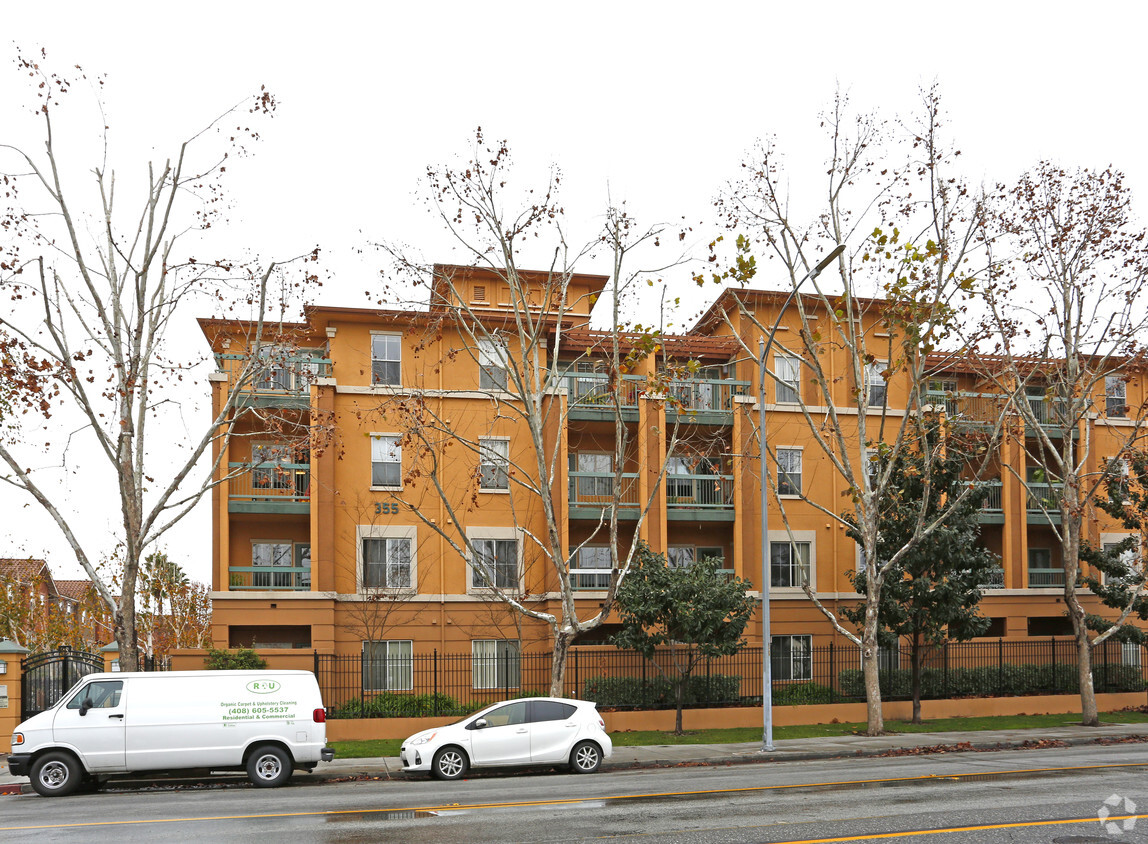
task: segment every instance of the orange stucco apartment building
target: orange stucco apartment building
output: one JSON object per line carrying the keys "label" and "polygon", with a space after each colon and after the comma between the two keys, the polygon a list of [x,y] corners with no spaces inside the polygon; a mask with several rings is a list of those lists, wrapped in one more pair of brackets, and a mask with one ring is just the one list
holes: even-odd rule
{"label": "orange stucco apartment building", "polygon": [[[516,524],[540,533],[545,529],[537,504],[507,479],[505,466],[531,464],[527,431],[491,397],[490,370],[449,324],[436,326],[434,305],[427,312],[309,306],[303,323],[287,326],[291,347],[240,397],[241,425],[219,462],[219,478],[234,472],[213,494],[213,638],[217,647],[282,647],[348,655],[365,651],[391,658],[430,653],[487,655],[547,650],[547,629],[492,601],[465,557],[417,518],[412,508],[441,525],[448,521],[435,479],[460,509],[466,531],[497,560],[498,576],[540,608],[559,614],[554,573],[526,558]],[[664,353],[702,364],[688,379],[672,385],[677,403],[644,396],[640,387],[662,358],[647,356],[623,383],[622,416],[631,436],[623,476],[639,493],[652,491],[658,469],[668,458],[668,469],[639,537],[675,561],[720,555],[731,570],[760,588],[759,470],[756,441],[757,363],[735,340],[739,331],[755,350],[758,332],[731,307],[736,295],[766,324],[773,324],[784,294],[728,290],[692,331],[666,341]],[[568,410],[563,424],[555,413],[546,441],[560,450],[555,494],[565,548],[582,543],[601,517],[601,484],[613,483],[614,414],[600,406],[605,380],[595,371],[589,302],[608,280],[588,275],[574,278],[556,365],[568,373],[553,400]],[[1012,639],[1070,634],[1063,612],[1059,551],[1047,517],[1031,504],[1037,483],[1002,469],[984,506],[982,541],[1000,557],[1000,571],[986,589],[981,612],[992,620],[988,636]],[[805,566],[822,602],[833,611],[858,599],[845,574],[858,564],[858,550],[841,526],[796,497],[786,497],[797,550],[790,550],[773,501],[770,541],[783,547],[771,568],[772,635],[797,645],[845,644],[798,587],[796,566]],[[785,461],[790,481],[829,508],[844,507],[843,482],[814,444],[791,391],[810,389],[797,377],[789,384],[766,381],[770,443]],[[439,442],[431,445],[437,477],[411,471],[420,446],[404,435],[395,407],[413,403],[486,441],[490,458]],[[211,377],[217,415],[249,346],[249,323],[203,320],[201,324],[220,366]],[[1145,397],[1145,382],[1121,382],[1123,400],[1099,395],[1092,432],[1097,461],[1126,433]],[[470,268],[450,268],[480,319],[505,320],[506,294],[495,276]],[[601,602],[606,552],[598,541],[583,549],[573,573],[584,618]],[[951,411],[963,411],[980,385],[971,373],[952,371],[936,376]],[[894,381],[870,389],[874,419],[883,401],[891,417],[905,414],[908,385]],[[680,439],[705,445],[687,461],[665,453],[675,422]],[[1023,430],[999,448],[999,462],[1020,466],[1024,461]],[[1118,529],[1101,515],[1087,524],[1091,541],[1118,541]],[[636,509],[621,508],[621,542],[631,543]],[[843,425],[851,418],[850,378],[839,377]],[[284,445],[308,425],[313,429],[309,449]],[[848,371],[830,348],[824,361],[836,377]],[[750,644],[761,644],[759,621],[746,631]],[[782,330],[797,331],[798,316],[787,311]],[[777,353],[769,363],[775,373],[786,371]],[[603,641],[608,627],[581,641]],[[731,321],[713,319],[724,308]]]}

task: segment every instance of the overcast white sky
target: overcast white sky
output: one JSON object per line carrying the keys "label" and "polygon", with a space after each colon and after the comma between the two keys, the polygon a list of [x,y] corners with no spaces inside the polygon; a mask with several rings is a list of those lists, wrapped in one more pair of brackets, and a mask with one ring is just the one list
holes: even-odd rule
{"label": "overcast white sky", "polygon": [[[821,191],[823,167],[817,116],[840,85],[857,103],[892,118],[915,107],[920,86],[939,81],[967,175],[975,182],[1007,180],[1043,157],[1069,165],[1121,167],[1143,210],[1148,194],[1143,97],[1148,9],[1143,3],[949,3],[518,3],[244,3],[6,3],[0,29],[6,55],[46,47],[53,67],[81,66],[108,76],[104,97],[121,168],[159,154],[263,83],[281,103],[253,157],[237,165],[229,186],[236,207],[229,232],[220,234],[221,254],[241,244],[255,254],[278,259],[320,245],[333,278],[320,295],[325,304],[362,305],[383,261],[355,254],[368,240],[403,240],[431,260],[459,260],[440,230],[413,199],[426,166],[465,152],[478,124],[490,138],[506,138],[524,174],[540,174],[551,161],[562,167],[568,224],[578,239],[591,237],[608,195],[646,223],[683,217],[701,224],[699,244],[712,238],[710,203],[756,138],[774,134],[789,158],[793,192]],[[0,556],[47,555],[58,575],[79,576],[74,557],[34,506],[0,489]],[[202,506],[168,542],[169,553],[199,580],[210,580],[209,512]],[[69,488],[70,502],[94,542],[111,535],[116,515],[103,509],[107,494],[84,483]],[[24,139],[23,85],[0,63],[0,142]],[[89,136],[68,150],[86,164],[98,153]]]}

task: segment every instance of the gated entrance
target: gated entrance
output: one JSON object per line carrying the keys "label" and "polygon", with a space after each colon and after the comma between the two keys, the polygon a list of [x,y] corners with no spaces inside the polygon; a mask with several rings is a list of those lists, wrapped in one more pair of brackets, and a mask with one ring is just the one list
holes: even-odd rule
{"label": "gated entrance", "polygon": [[21,719],[25,720],[32,716],[50,708],[84,676],[105,670],[102,655],[72,649],[66,646],[54,651],[34,655],[22,660]]}

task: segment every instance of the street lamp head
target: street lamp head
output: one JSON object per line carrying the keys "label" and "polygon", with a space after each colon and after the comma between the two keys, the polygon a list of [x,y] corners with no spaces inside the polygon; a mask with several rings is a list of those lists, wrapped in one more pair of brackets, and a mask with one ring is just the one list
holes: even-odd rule
{"label": "street lamp head", "polygon": [[817,264],[811,274],[811,277],[816,277],[835,260],[846,249],[845,244],[842,243],[837,245],[828,255]]}

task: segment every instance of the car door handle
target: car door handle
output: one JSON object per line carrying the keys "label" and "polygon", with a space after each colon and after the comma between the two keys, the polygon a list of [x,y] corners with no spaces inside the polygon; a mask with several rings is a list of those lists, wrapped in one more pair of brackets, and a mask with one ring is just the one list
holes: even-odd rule
{"label": "car door handle", "polygon": [[515,732],[518,734],[524,734],[528,732],[527,728],[522,728],[518,730]]}
{"label": "car door handle", "polygon": [[121,712],[120,714],[109,714],[107,717],[110,719],[114,718],[123,720],[124,716]]}

